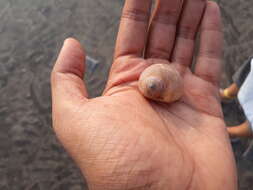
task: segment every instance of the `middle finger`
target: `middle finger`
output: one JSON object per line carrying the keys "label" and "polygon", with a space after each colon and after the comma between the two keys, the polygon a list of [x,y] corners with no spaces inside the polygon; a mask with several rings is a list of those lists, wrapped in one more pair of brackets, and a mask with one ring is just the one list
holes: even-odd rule
{"label": "middle finger", "polygon": [[149,58],[156,58],[165,59],[169,60],[173,47],[174,43],[177,25],[182,7],[183,3],[183,0],[157,0],[149,31],[149,38],[146,51],[146,57]]}

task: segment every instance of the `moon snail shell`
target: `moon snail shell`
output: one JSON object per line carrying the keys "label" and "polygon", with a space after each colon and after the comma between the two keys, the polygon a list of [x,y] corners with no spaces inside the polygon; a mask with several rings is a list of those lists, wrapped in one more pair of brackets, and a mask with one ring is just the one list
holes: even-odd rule
{"label": "moon snail shell", "polygon": [[179,72],[173,66],[166,64],[154,64],[144,70],[139,79],[138,85],[141,92],[145,97],[156,101],[170,103],[174,102],[178,100],[182,97],[183,93],[183,80]]}

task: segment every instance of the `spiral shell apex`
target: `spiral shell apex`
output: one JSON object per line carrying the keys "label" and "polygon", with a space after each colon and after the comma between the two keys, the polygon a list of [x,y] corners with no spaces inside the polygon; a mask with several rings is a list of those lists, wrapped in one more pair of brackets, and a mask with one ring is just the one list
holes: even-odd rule
{"label": "spiral shell apex", "polygon": [[183,80],[179,72],[173,66],[166,64],[154,64],[149,67],[145,70],[143,72],[140,77],[138,85],[141,92],[145,97],[156,101],[164,102],[169,103],[174,102],[178,100],[182,97],[183,93]]}

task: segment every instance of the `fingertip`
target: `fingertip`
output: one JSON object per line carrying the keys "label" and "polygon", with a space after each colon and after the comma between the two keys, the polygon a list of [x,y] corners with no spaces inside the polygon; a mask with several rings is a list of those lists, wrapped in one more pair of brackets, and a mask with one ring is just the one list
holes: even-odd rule
{"label": "fingertip", "polygon": [[216,14],[214,15],[219,14],[220,14],[220,9],[218,3],[213,1],[208,1],[207,3],[206,10],[207,8],[207,13],[212,14]]}
{"label": "fingertip", "polygon": [[218,4],[214,1],[207,1],[207,7],[209,8],[213,8],[217,10],[219,10],[219,8]]}
{"label": "fingertip", "polygon": [[72,37],[69,37],[65,39],[63,45],[67,44],[68,45],[74,46],[83,51],[84,53],[85,51],[85,49],[84,48],[78,40]]}
{"label": "fingertip", "polygon": [[220,30],[222,29],[221,14],[219,5],[216,2],[212,1],[208,1],[207,4],[204,16],[202,23],[202,30]]}
{"label": "fingertip", "polygon": [[76,39],[72,37],[69,37],[64,40],[64,44],[72,41],[80,43],[76,40]]}
{"label": "fingertip", "polygon": [[67,38],[64,40],[63,47],[67,47],[68,48],[73,50],[71,51],[75,51],[72,53],[75,53],[75,57],[77,55],[79,55],[77,56],[83,60],[85,60],[86,56],[85,58],[86,54],[85,49],[80,42],[76,39],[72,37],[68,37],[70,38]]}
{"label": "fingertip", "polygon": [[54,67],[53,71],[63,73],[70,73],[78,76],[82,79],[85,71],[85,63],[86,55],[84,49],[80,43],[80,42],[73,38],[67,38],[64,42],[60,52],[57,60]]}

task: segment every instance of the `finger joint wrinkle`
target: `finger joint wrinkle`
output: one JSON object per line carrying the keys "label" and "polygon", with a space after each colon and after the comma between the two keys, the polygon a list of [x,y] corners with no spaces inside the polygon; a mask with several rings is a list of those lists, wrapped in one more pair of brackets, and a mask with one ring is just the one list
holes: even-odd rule
{"label": "finger joint wrinkle", "polygon": [[176,26],[177,22],[178,16],[179,15],[177,11],[172,11],[167,14],[163,14],[157,15],[153,18],[153,22],[154,22],[162,24]]}
{"label": "finger joint wrinkle", "polygon": [[149,12],[146,12],[141,10],[133,9],[128,9],[130,10],[125,10],[122,15],[122,19],[128,19],[136,21],[144,22],[148,22],[149,20]]}
{"label": "finger joint wrinkle", "polygon": [[187,39],[191,39],[191,40],[195,39],[196,35],[196,31],[195,28],[190,27],[192,26],[182,25],[181,25],[178,31],[177,36],[181,38]]}

